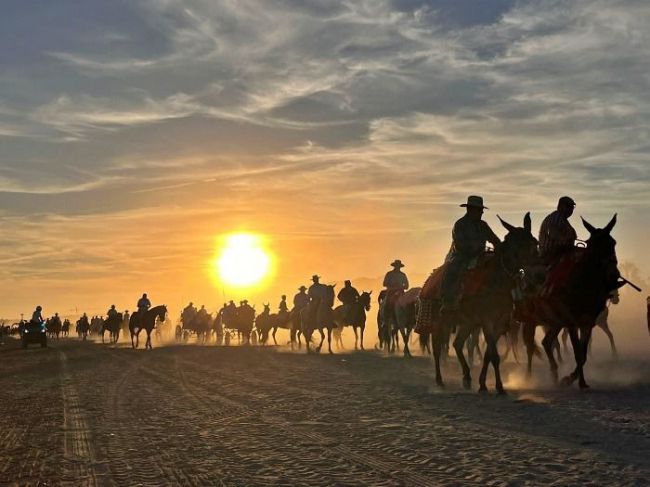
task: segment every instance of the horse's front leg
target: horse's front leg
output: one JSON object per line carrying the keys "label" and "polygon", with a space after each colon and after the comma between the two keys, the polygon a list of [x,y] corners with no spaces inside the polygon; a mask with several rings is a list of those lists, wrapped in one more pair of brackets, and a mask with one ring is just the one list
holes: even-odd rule
{"label": "horse's front leg", "polygon": [[435,363],[436,383],[440,388],[444,387],[444,383],[442,378],[440,366],[440,362],[442,349],[442,339],[445,334],[441,334],[439,330],[434,330],[430,335],[431,345]]}
{"label": "horse's front leg", "polygon": [[580,340],[582,344],[582,353],[579,374],[579,387],[584,390],[589,388],[589,386],[586,382],[584,375],[584,369],[586,364],[587,358],[587,352],[590,342],[591,342],[592,330],[591,326],[588,326],[581,329],[581,335]]}
{"label": "horse's front leg", "polygon": [[549,362],[552,376],[554,383],[558,383],[558,365],[555,359],[553,352],[554,344],[559,334],[561,329],[557,327],[552,327],[546,334],[542,342],[547,358]]}
{"label": "horse's front leg", "polygon": [[320,342],[317,348],[317,351],[320,352],[325,339],[325,334],[322,328],[320,328],[319,331],[321,338]]}
{"label": "horse's front leg", "polygon": [[404,345],[404,349],[403,353],[404,357],[410,357],[412,356],[409,349],[409,340],[410,330],[407,328],[400,328],[399,331],[402,336],[403,341]]}
{"label": "horse's front leg", "polygon": [[468,390],[471,386],[471,373],[470,368],[464,354],[465,342],[467,341],[468,337],[471,332],[469,324],[461,323],[459,327],[453,344],[457,354],[458,359],[461,365],[463,373],[463,386]]}
{"label": "horse's front leg", "polygon": [[333,328],[329,327],[327,329],[328,347],[328,352],[331,354],[333,354],[332,347],[331,348],[332,329]]}
{"label": "horse's front leg", "polygon": [[353,330],[355,338],[355,347],[354,345],[355,351],[358,350],[358,334],[356,325],[352,325]]}
{"label": "horse's front leg", "polygon": [[274,327],[272,333],[272,337],[275,345],[277,346],[278,344],[276,339],[276,335],[278,328],[279,327]]}

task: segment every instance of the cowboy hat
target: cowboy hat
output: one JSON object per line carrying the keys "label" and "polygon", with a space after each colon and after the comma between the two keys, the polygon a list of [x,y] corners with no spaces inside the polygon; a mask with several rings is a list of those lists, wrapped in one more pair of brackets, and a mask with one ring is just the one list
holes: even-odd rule
{"label": "cowboy hat", "polygon": [[303,285],[299,287],[298,290],[302,291],[307,290],[307,287]]}
{"label": "cowboy hat", "polygon": [[315,275],[312,276],[312,280],[315,280],[320,279],[321,276],[315,274]]}
{"label": "cowboy hat", "polygon": [[400,259],[397,259],[390,264],[393,267],[405,267],[405,266]]}
{"label": "cowboy hat", "polygon": [[489,209],[483,204],[483,199],[481,196],[471,195],[472,196],[468,196],[467,203],[459,205],[462,207],[473,207],[485,209]]}

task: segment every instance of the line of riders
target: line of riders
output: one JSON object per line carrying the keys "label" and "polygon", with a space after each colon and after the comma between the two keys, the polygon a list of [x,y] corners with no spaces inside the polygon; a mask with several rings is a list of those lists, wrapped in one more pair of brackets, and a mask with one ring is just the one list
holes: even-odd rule
{"label": "line of riders", "polygon": [[[616,242],[610,234],[616,223],[616,214],[603,229],[596,228],[583,219],[583,224],[591,236],[585,241],[578,240],[576,231],[569,221],[576,205],[572,198],[564,196],[559,199],[557,208],[542,221],[538,240],[533,235],[530,214],[525,215],[522,227],[517,227],[496,216],[508,233],[502,241],[482,218],[486,208],[482,197],[473,195],[462,206],[466,212],[453,226],[451,247],[443,264],[434,270],[421,288],[410,288],[400,259],[391,263],[393,269],[386,274],[379,298],[378,322],[380,346],[389,347],[398,331],[402,334],[405,354],[409,355],[408,346],[410,330],[415,329],[422,343],[431,349],[434,356],[437,384],[443,386],[440,364],[441,353],[451,334],[456,333],[453,345],[463,370],[463,384],[469,388],[471,384],[470,369],[463,352],[465,344],[472,335],[482,330],[486,345],[479,381],[481,391],[485,391],[488,365],[494,366],[496,391],[504,393],[500,374],[497,342],[502,335],[514,336],[521,328],[528,355],[528,371],[531,372],[533,354],[539,353],[534,337],[536,326],[543,326],[545,333],[542,343],[550,365],[553,378],[558,381],[558,367],[552,352],[560,331],[567,330],[573,348],[577,368],[562,381],[568,385],[578,379],[581,388],[588,388],[583,371],[592,329],[611,297],[626,283],[635,286],[620,275],[615,250]],[[198,310],[191,303],[183,310],[177,336],[193,333],[205,340],[214,331],[220,342],[234,330],[245,343],[258,340],[266,344],[270,333],[277,345],[275,334],[278,328],[290,330],[292,346],[303,335],[309,352],[314,330],[319,332],[322,338],[315,350],[320,351],[327,333],[330,354],[332,330],[351,325],[362,350],[366,313],[370,310],[371,292],[358,292],[348,280],[336,296],[342,304],[334,309],[335,286],[321,283],[319,275],[313,275],[311,287],[300,286],[290,310],[286,296],[282,296],[278,313],[271,313],[269,304],[256,316],[255,308],[243,299],[238,307],[233,301],[224,304],[214,319],[203,306]],[[132,338],[146,328],[150,348],[150,333],[156,321],[164,321],[168,309],[164,306],[153,307],[144,293],[129,321]],[[113,306],[107,315],[107,320],[124,321]],[[42,319],[38,310],[33,319]]]}

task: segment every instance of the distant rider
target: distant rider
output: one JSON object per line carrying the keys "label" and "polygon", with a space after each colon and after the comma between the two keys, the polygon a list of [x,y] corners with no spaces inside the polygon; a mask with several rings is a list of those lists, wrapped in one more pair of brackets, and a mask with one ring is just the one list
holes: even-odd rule
{"label": "distant rider", "polygon": [[146,313],[151,307],[151,303],[146,293],[144,293],[137,303],[138,315],[139,313],[140,318],[143,318]]}
{"label": "distant rider", "polygon": [[42,313],[42,308],[40,305],[36,307],[31,319],[31,323],[38,325],[42,325],[45,321],[43,318]]}
{"label": "distant rider", "polygon": [[308,289],[303,285],[299,287],[299,292],[294,296],[293,301],[294,309],[299,311],[309,304],[310,299],[308,295],[304,292]]}

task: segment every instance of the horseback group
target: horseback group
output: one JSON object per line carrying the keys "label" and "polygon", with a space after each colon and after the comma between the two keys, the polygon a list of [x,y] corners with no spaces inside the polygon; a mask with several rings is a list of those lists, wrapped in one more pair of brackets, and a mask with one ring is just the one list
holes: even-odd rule
{"label": "horseback group", "polygon": [[[557,210],[546,217],[541,226],[539,242],[533,235],[530,214],[525,215],[522,228],[498,218],[508,233],[502,242],[482,218],[485,208],[482,197],[470,196],[465,204],[466,214],[455,223],[452,233],[452,245],[443,265],[432,272],[419,294],[416,331],[429,339],[435,361],[436,383],[443,385],[440,367],[440,356],[446,337],[455,332],[453,345],[462,368],[464,386],[471,387],[470,369],[464,354],[465,343],[474,331],[482,331],[486,344],[479,380],[480,390],[485,391],[488,365],[493,365],[497,392],[504,392],[499,366],[500,360],[496,342],[506,333],[516,333],[521,325],[529,357],[529,370],[535,348],[534,331],[538,325],[544,326],[545,336],[542,342],[550,363],[553,377],[557,381],[557,366],[551,349],[562,329],[567,329],[573,348],[577,368],[562,381],[568,384],[578,379],[581,387],[587,387],[583,371],[592,328],[613,293],[626,283],[618,271],[614,240],[610,234],[616,222],[616,214],[603,229],[596,228],[583,219],[583,224],[591,236],[580,247],[576,247],[577,234],[569,222],[576,203],[569,197],[560,197]],[[493,249],[486,250],[488,241]]]}

